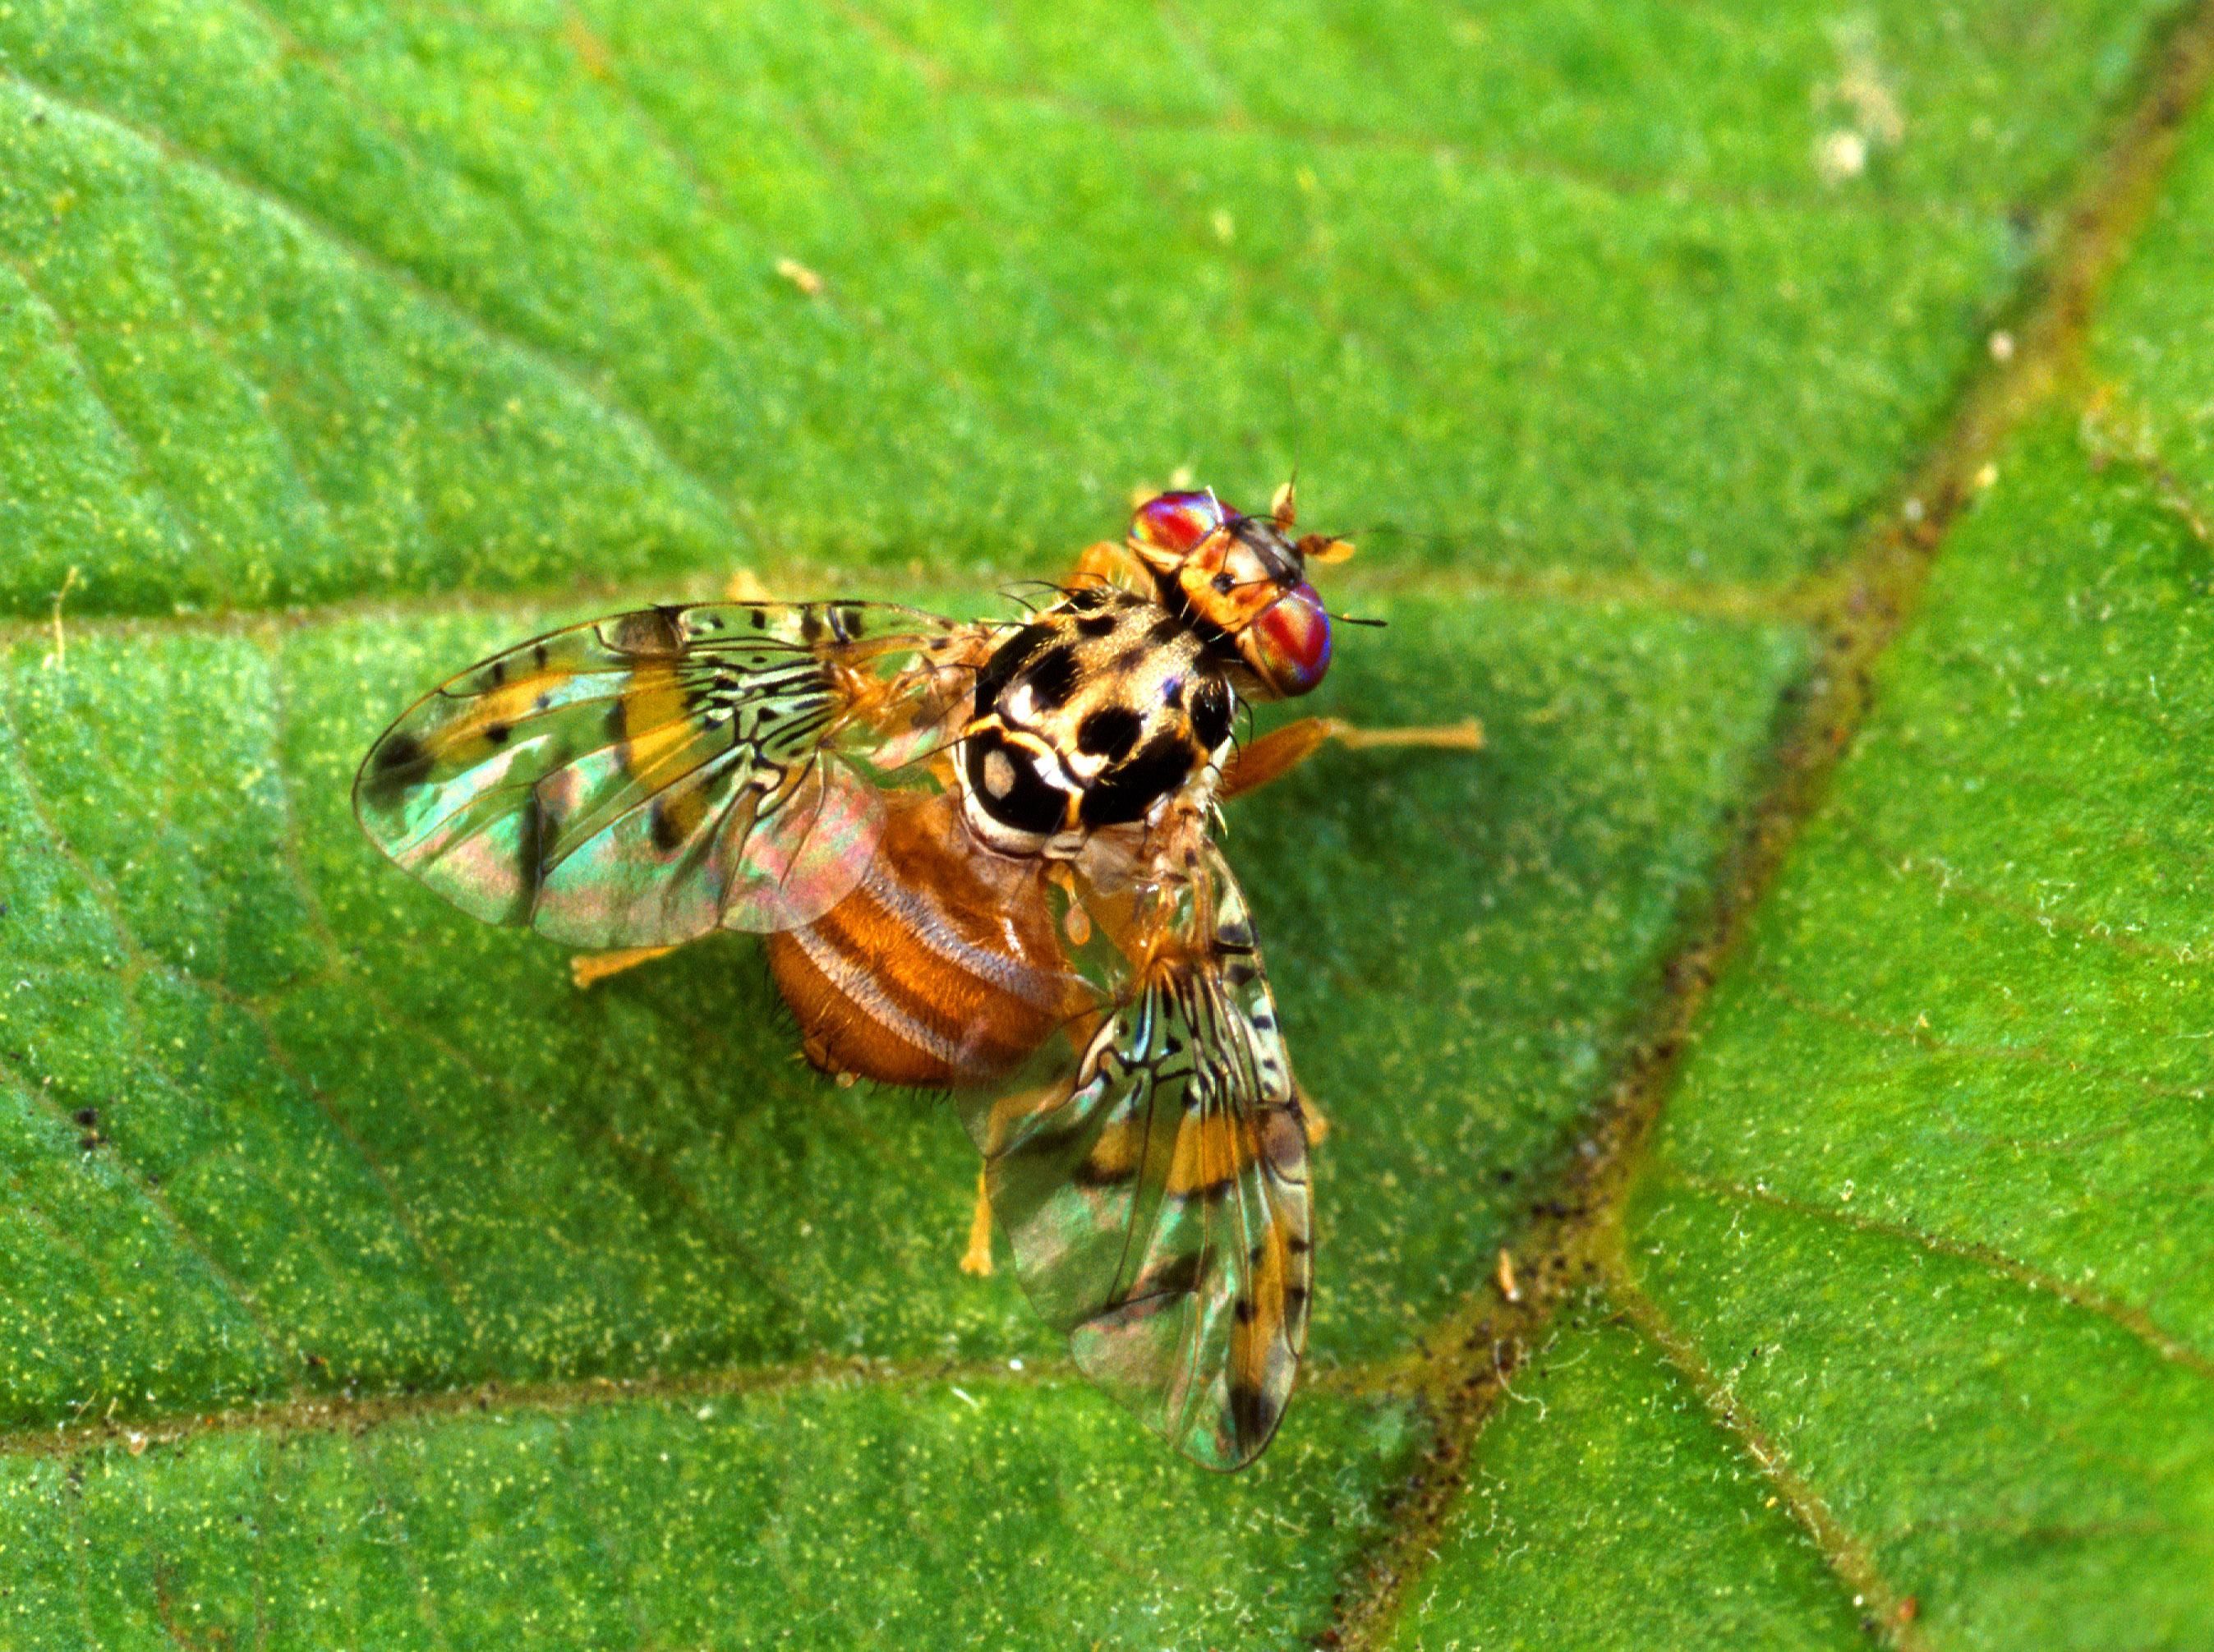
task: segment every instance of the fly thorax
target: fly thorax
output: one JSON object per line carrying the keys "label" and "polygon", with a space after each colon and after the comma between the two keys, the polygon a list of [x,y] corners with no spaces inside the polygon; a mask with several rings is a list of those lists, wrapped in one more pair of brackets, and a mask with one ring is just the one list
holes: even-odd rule
{"label": "fly thorax", "polygon": [[964,815],[981,840],[1002,853],[1073,858],[1092,829],[1149,819],[1172,798],[1211,792],[1228,750],[1236,696],[1191,627],[1155,603],[1111,587],[1087,585],[1007,637],[978,675],[972,717],[964,730],[956,764]]}

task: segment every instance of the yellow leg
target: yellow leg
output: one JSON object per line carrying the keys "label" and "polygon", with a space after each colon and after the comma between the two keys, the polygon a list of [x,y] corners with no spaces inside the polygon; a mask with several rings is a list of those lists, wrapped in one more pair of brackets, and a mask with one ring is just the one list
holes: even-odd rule
{"label": "yellow leg", "polygon": [[1332,1129],[1330,1122],[1309,1092],[1299,1086],[1296,1092],[1300,1108],[1301,1122],[1309,1147],[1319,1147]]}
{"label": "yellow leg", "polygon": [[966,1249],[959,1263],[962,1272],[975,1276],[989,1276],[994,1272],[991,1249],[992,1220],[987,1189],[986,1173],[980,1169],[971,1226]]}
{"label": "yellow leg", "polygon": [[1401,746],[1472,751],[1483,750],[1486,741],[1481,720],[1470,717],[1451,725],[1388,727],[1380,729],[1363,729],[1333,719],[1332,735],[1350,750]]}
{"label": "yellow leg", "polygon": [[1116,541],[1102,541],[1087,547],[1079,555],[1067,583],[1073,587],[1101,583],[1128,590],[1144,590],[1149,586],[1147,571],[1126,546]]}
{"label": "yellow leg", "polygon": [[1257,789],[1291,771],[1326,743],[1334,739],[1352,750],[1399,746],[1475,751],[1483,748],[1484,736],[1481,723],[1473,718],[1446,725],[1363,729],[1335,718],[1305,718],[1281,726],[1238,750],[1230,762],[1219,790],[1226,799]]}
{"label": "yellow leg", "polygon": [[587,989],[601,981],[674,951],[675,947],[643,947],[596,953],[578,953],[570,959],[572,981],[578,990]]}

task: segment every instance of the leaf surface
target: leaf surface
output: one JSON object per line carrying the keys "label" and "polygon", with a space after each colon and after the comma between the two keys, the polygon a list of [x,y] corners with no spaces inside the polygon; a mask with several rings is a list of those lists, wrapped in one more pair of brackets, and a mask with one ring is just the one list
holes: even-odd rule
{"label": "leaf surface", "polygon": [[[2088,370],[2009,443],[1877,676],[1868,722],[1748,925],[1618,1201],[1567,1209],[1599,1117],[1688,985],[1675,960],[1731,895],[1738,843],[1832,643],[1831,605],[2008,323],[2083,160],[2146,85],[2161,9],[2119,1],[1781,15],[1765,7],[1075,6],[1016,15],[906,0],[866,6],[18,0],[0,13],[0,1612],[28,1645],[635,1643],[1281,1645],[1330,1631],[1419,1646],[1928,1645],[2190,1644],[2210,1632],[2205,1068],[2207,455],[2199,362],[2214,141],[2203,119],[2088,330]],[[1298,1072],[1335,1125],[1317,1156],[1318,1293],[1310,1358],[1282,1435],[1249,1474],[1199,1477],[1075,1378],[1012,1284],[958,1273],[976,1160],[948,1108],[815,1081],[746,939],[719,937],[578,996],[557,948],[471,924],[380,861],[347,817],[353,766],[392,713],[470,660],[555,623],[718,590],[742,566],[785,596],[865,595],[996,613],[995,579],[1052,574],[1178,466],[1253,506],[1297,463],[1306,513],[1365,543],[1333,597],[1391,628],[1345,633],[1317,710],[1375,725],[1482,717],[1482,754],[1336,750],[1232,811],[1225,849],[1251,896]],[[1473,1439],[1452,1393],[1483,1376],[1497,1256],[1549,1222],[1617,1236]],[[1359,1613],[1392,1555],[1415,1555],[1379,1614]]]}
{"label": "leaf surface", "polygon": [[[2205,1192],[2214,1167],[2210,824],[2208,600],[2214,569],[2201,507],[2214,468],[2181,431],[2179,291],[2205,290],[2204,228],[2214,131],[2203,116],[2187,133],[2172,185],[2092,329],[2084,413],[2036,416],[1997,459],[1983,497],[1948,538],[1914,622],[1881,667],[1871,714],[1717,990],[1628,1195],[1608,1283],[1585,1307],[1674,1368],[1681,1408],[1708,1414],[1708,1452],[1733,1475],[1758,1467],[1824,1552],[1869,1633],[1916,1647],[2196,1646],[2214,1634],[2207,1552],[2214,1525],[2214,1292]],[[1459,1515],[1447,1607],[1402,1620],[1407,1644],[1445,1644],[1490,1622],[1506,1576],[1575,1563],[1575,1508],[1644,1508],[1654,1478],[1612,1462],[1575,1493],[1531,1475]],[[1478,1455],[1486,1465],[1571,1450],[1584,1378],[1539,1377],[1498,1423]],[[1649,1559],[1612,1582],[1625,1614],[1654,1583]],[[1537,1534],[1510,1566],[1501,1532]],[[1579,1332],[1545,1356],[1555,1366],[1596,1334]],[[1812,1634],[1821,1612],[1792,1613],[1790,1634]]]}

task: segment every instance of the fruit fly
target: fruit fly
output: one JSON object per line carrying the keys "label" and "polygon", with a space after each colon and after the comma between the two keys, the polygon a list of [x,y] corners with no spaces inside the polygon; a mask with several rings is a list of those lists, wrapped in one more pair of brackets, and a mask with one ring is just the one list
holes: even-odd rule
{"label": "fruit fly", "polygon": [[1263,517],[1239,514],[1208,492],[1169,492],[1137,506],[1125,541],[1092,546],[1047,604],[1020,621],[958,622],[885,603],[738,603],[645,609],[551,633],[487,659],[425,696],[372,745],[354,783],[356,816],[379,849],[464,912],[576,947],[579,985],[721,928],[759,933],[808,1062],[836,1078],[949,1092],[984,1162],[968,1269],[988,1272],[991,1220],[1004,1232],[1030,1302],[1067,1338],[1077,1366],[1186,1455],[1213,1469],[1238,1468],[1264,1449],[1282,1416],[1306,1342],[1314,1257],[1306,1153],[1319,1122],[1295,1082],[1246,902],[1212,835],[1219,803],[1275,779],[1330,738],[1476,745],[1476,726],[1359,734],[1333,719],[1302,719],[1244,744],[1234,737],[1241,703],[1304,695],[1329,669],[1333,625],[1307,572],[1352,552],[1328,535],[1297,535],[1288,484]]}

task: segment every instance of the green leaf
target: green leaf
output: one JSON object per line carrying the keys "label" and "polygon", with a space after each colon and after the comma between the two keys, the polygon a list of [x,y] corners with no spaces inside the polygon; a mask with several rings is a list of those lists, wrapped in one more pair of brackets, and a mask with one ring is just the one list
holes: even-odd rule
{"label": "green leaf", "polygon": [[[172,1638],[191,1644],[370,1645],[797,1643],[827,1646],[1046,1643],[1073,1614],[1114,1640],[1147,1643],[1165,1620],[1196,1637],[1279,1642],[1326,1607],[1338,1559],[1374,1525],[1369,1486],[1401,1465],[1412,1439],[1398,1408],[1325,1398],[1324,1440],[1277,1453],[1248,1478],[1202,1480],[1103,1408],[1067,1406],[1065,1384],[1012,1384],[989,1376],[911,1386],[843,1382],[792,1390],[688,1392],[577,1405],[457,1406],[358,1432],[224,1433],[187,1452],[112,1446],[85,1458],[19,1467],[0,1495],[0,1525],[11,1531],[63,1524],[95,1559],[93,1589],[71,1556],[29,1553],[0,1612],[19,1629],[109,1647]],[[1187,1517],[1171,1526],[1158,1517],[1167,1502]],[[179,1541],[195,1527],[217,1539]]]}
{"label": "green leaf", "polygon": [[[2205,968],[2214,930],[2209,601],[2214,573],[2204,513],[2214,481],[2204,445],[2156,446],[2193,421],[2168,358],[2186,292],[2206,293],[2205,226],[2214,206],[2214,123],[2201,116],[2168,195],[2096,326],[2088,417],[2041,416],[1997,460],[1988,490],[1947,541],[1916,621],[1880,673],[1872,714],[1716,993],[1628,1196],[1605,1288],[1583,1314],[1625,1329],[1562,1336],[1519,1397],[1479,1458],[1507,1485],[1459,1514],[1437,1608],[1404,1620],[1408,1644],[1524,1644],[1499,1625],[1509,1582],[1598,1563],[1612,1606],[1578,1597],[1597,1644],[1632,1644],[1658,1589],[1718,1590],[1748,1579],[1742,1562],[1705,1545],[1660,1555],[1617,1539],[1593,1562],[1592,1540],[1634,1519],[1703,1525],[1701,1484],[1762,1472],[1847,1587],[1864,1628],[1908,1645],[2199,1646],[2214,1636],[2214,1240],[2204,1193],[2214,1168],[2214,1000]],[[1592,1428],[1590,1378],[1562,1368],[1631,1334],[1673,1367],[1676,1410],[1707,1412],[1693,1465],[1656,1464],[1653,1429],[1572,1488],[1542,1470]],[[1768,1588],[1742,1643],[1832,1643],[1834,1612]],[[2141,409],[2136,449],[2119,454],[2101,435],[2114,404]]]}
{"label": "green leaf", "polygon": [[[2147,3],[1790,15],[1741,6],[986,8],[300,0],[16,0],[0,15],[0,1618],[27,1644],[1282,1644],[1318,1636],[1487,1646],[1908,1643],[2190,1643],[2211,1618],[2205,1104],[2205,523],[2214,488],[2198,373],[2214,144],[2203,125],[2093,326],[2092,377],[1998,457],[1998,480],[1950,531],[1852,754],[1753,915],[1641,1159],[1605,1176],[1605,1119],[1696,982],[1679,963],[1730,902],[1792,734],[1888,517],[2015,313],[2087,155],[2154,83]],[[1230,815],[1300,1073],[1335,1125],[1318,1156],[1319,1289],[1308,1370],[1270,1455],[1234,1479],[1190,1470],[1073,1375],[1011,1282],[958,1273],[976,1159],[942,1102],[823,1085],[801,1066],[752,942],[724,937],[578,994],[554,948],[468,923],[377,858],[347,816],[352,767],[384,721],[433,680],[546,624],[717,587],[741,564],[794,596],[838,589],[992,612],[999,578],[1050,575],[1177,467],[1256,503],[1297,462],[1307,516],[1361,533],[1344,600],[1391,628],[1347,632],[1317,710],[1375,726],[1481,715],[1482,754],[1336,750]],[[1527,1300],[1498,1301],[1501,1248],[1524,1255]]]}
{"label": "green leaf", "polygon": [[1815,1547],[1783,1511],[1752,1460],[1716,1433],[1689,1386],[1634,1334],[1593,1304],[1517,1380],[1483,1454],[1483,1472],[1454,1522],[1433,1576],[1417,1588],[1400,1628],[1408,1644],[1536,1649],[1563,1645],[1631,1648],[1722,1646],[1814,1649],[1862,1645],[1853,1618]]}
{"label": "green leaf", "polygon": [[[1235,498],[1261,499],[1296,461],[1337,522],[1404,529],[1403,562],[1781,582],[1832,554],[1945,403],[2021,255],[2006,211],[2040,197],[2127,63],[2144,8],[2098,0],[2054,9],[2034,43],[2001,18],[1944,27],[1905,3],[1845,32],[1659,6],[1454,20],[1404,7],[1357,24],[1299,7],[1205,9],[1190,28],[1111,7],[1020,31],[935,7],[914,18],[655,0],[484,8],[24,0],[0,20],[0,272],[9,357],[43,391],[4,416],[0,603],[37,611],[74,565],[79,606],[136,612],[725,568],[743,556],[1025,567],[1103,529],[1133,481],[1188,463]],[[1844,185],[1825,186],[1808,154],[1856,118],[1838,91],[1863,58],[1911,75],[1916,137]],[[781,258],[821,274],[816,300],[776,276]]]}

